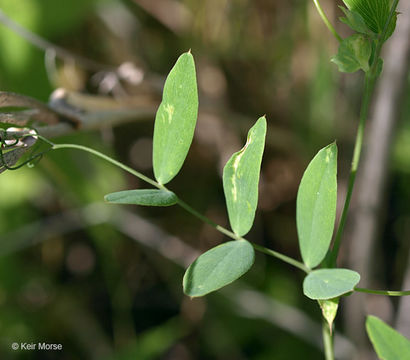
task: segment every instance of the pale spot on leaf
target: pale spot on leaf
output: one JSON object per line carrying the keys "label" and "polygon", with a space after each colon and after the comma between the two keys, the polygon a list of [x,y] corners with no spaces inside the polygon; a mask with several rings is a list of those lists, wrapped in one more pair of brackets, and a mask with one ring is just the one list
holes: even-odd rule
{"label": "pale spot on leaf", "polygon": [[168,123],[170,124],[172,121],[173,116],[175,109],[173,105],[167,104],[166,104],[164,109],[165,111],[168,115]]}

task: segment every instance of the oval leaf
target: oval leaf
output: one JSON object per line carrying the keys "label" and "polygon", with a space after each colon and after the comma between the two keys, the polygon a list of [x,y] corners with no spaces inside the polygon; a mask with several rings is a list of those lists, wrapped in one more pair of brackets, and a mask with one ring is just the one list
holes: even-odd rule
{"label": "oval leaf", "polygon": [[354,288],[360,280],[360,276],[357,272],[347,269],[321,269],[310,272],[305,278],[303,284],[303,292],[308,297],[315,300],[323,300],[335,298],[354,290]]}
{"label": "oval leaf", "polygon": [[337,191],[337,145],[334,143],[319,151],[307,168],[302,178],[297,195],[297,205],[296,214],[297,228],[301,253],[304,263],[310,268],[318,266],[325,256],[330,244],[333,232],[336,213]]}
{"label": "oval leaf", "polygon": [[166,184],[177,174],[182,166],[187,154],[192,141],[196,124],[198,111],[198,95],[194,60],[191,53],[183,53],[179,58],[167,77],[164,88],[162,101],[158,109],[155,121],[153,141],[153,167],[156,180],[161,184]]}
{"label": "oval leaf", "polygon": [[254,260],[254,250],[251,244],[245,240],[238,240],[225,243],[211,249],[200,256],[191,264],[185,273],[183,280],[184,293],[192,297],[197,297],[202,296],[219,289],[233,282],[247,272],[253,264]]}
{"label": "oval leaf", "polygon": [[246,144],[240,151],[235,153],[226,164],[223,171],[223,184],[230,224],[235,234],[239,236],[243,236],[249,231],[253,224],[258,200],[258,186],[262,157],[264,149],[266,132],[266,121],[265,117],[261,117],[249,131]]}
{"label": "oval leaf", "polygon": [[383,360],[403,360],[410,359],[410,341],[405,337],[378,318],[374,316],[368,316],[366,322],[366,328],[368,335],[379,358]]}
{"label": "oval leaf", "polygon": [[169,206],[173,205],[177,203],[177,196],[173,192],[164,190],[148,189],[140,189],[136,190],[130,190],[111,193],[105,196],[104,200],[110,203],[121,204],[127,204],[149,206]]}

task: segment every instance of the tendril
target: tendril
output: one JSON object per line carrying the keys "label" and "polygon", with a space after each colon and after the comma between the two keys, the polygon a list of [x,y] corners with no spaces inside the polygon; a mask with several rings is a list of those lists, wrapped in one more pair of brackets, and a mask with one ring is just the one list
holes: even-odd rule
{"label": "tendril", "polygon": [[34,167],[41,159],[45,153],[46,153],[53,149],[51,147],[39,153],[34,154],[34,149],[32,150],[29,158],[20,164],[16,166],[10,166],[7,162],[4,156],[3,148],[9,148],[17,145],[20,140],[29,137],[37,137],[43,139],[38,133],[36,129],[30,129],[35,133],[28,133],[24,134],[20,137],[15,134],[11,137],[16,141],[11,144],[6,143],[6,130],[0,128],[0,159],[1,163],[0,165],[4,167],[8,170],[16,170],[26,165],[30,167]]}

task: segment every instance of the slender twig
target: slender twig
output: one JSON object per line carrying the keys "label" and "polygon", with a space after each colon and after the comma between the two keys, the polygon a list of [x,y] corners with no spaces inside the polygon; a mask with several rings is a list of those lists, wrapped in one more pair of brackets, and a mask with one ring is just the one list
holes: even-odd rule
{"label": "slender twig", "polygon": [[381,290],[376,290],[364,288],[355,287],[354,291],[366,293],[379,295],[396,296],[409,296],[410,294],[410,290],[405,291],[401,291]]}
{"label": "slender twig", "polygon": [[338,34],[336,30],[330,22],[324,12],[319,1],[320,0],[313,0],[314,3],[317,9],[320,16],[325,24],[331,32],[339,42],[342,42],[342,37]]}

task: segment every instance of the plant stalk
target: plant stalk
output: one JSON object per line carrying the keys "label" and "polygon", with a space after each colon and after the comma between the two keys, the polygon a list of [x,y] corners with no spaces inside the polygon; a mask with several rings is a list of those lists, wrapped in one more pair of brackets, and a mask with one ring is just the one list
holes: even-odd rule
{"label": "plant stalk", "polygon": [[374,59],[369,70],[365,75],[364,93],[361,106],[358,130],[356,136],[355,144],[351,168],[350,172],[346,197],[342,213],[332,249],[328,254],[326,261],[326,264],[331,267],[335,267],[338,254],[344,229],[355,182],[357,170],[359,163],[362,149],[365,125],[369,110],[371,100],[374,90],[376,81],[379,75],[378,72],[379,58],[389,26],[397,7],[399,0],[394,0],[387,20],[382,33],[379,38],[376,47],[374,55]]}
{"label": "plant stalk", "polygon": [[[221,226],[217,224],[208,218],[201,214],[195,210],[190,206],[180,199],[178,199],[178,204],[193,215],[198,218],[204,222],[209,224],[217,230],[229,237],[235,240],[246,240],[245,238],[238,236],[232,232]],[[298,268],[308,274],[311,270],[302,263],[292,258],[280,253],[257,244],[250,242],[254,249],[261,252],[265,254],[279,259],[293,266]]]}
{"label": "plant stalk", "polygon": [[[75,149],[88,152],[112,164],[137,177],[151,185],[159,189],[168,190],[165,186],[120,162],[115,160],[104,154],[96,150],[81,145],[73,144],[55,144],[42,136],[36,135],[41,139],[50,145],[52,150],[63,149]],[[177,204],[202,221],[210,225],[223,234],[235,240],[246,240],[214,222],[194,209],[182,200],[178,198]],[[311,270],[302,263],[292,258],[278,252],[250,242],[254,249],[263,253],[281,260],[309,274]]]}
{"label": "plant stalk", "polygon": [[370,105],[371,98],[373,93],[375,83],[375,79],[366,74],[365,78],[364,93],[361,106],[359,122],[355,143],[351,167],[349,177],[346,197],[335,239],[332,249],[329,254],[328,263],[330,267],[335,267],[337,257],[341,243],[341,239],[345,225],[353,191],[358,167],[360,159],[362,148],[364,135],[364,131]]}
{"label": "plant stalk", "polygon": [[120,162],[115,160],[104,154],[100,152],[82,145],[72,144],[54,144],[48,141],[46,141],[52,145],[52,149],[54,150],[67,148],[76,149],[88,152],[107,161],[129,173],[137,177],[155,187],[159,189],[164,189],[160,184],[139,172],[131,168]]}
{"label": "plant stalk", "polygon": [[410,294],[410,290],[402,291],[381,290],[376,290],[364,288],[355,287],[354,291],[365,293],[380,295],[395,296],[409,296]]}
{"label": "plant stalk", "polygon": [[334,356],[333,337],[332,332],[330,328],[328,323],[323,319],[322,324],[322,334],[324,347],[325,357],[326,360],[335,360]]}
{"label": "plant stalk", "polygon": [[317,9],[320,16],[327,27],[330,31],[335,37],[339,42],[342,42],[342,37],[338,34],[336,30],[330,22],[323,10],[319,1],[320,0],[313,0],[314,3]]}

